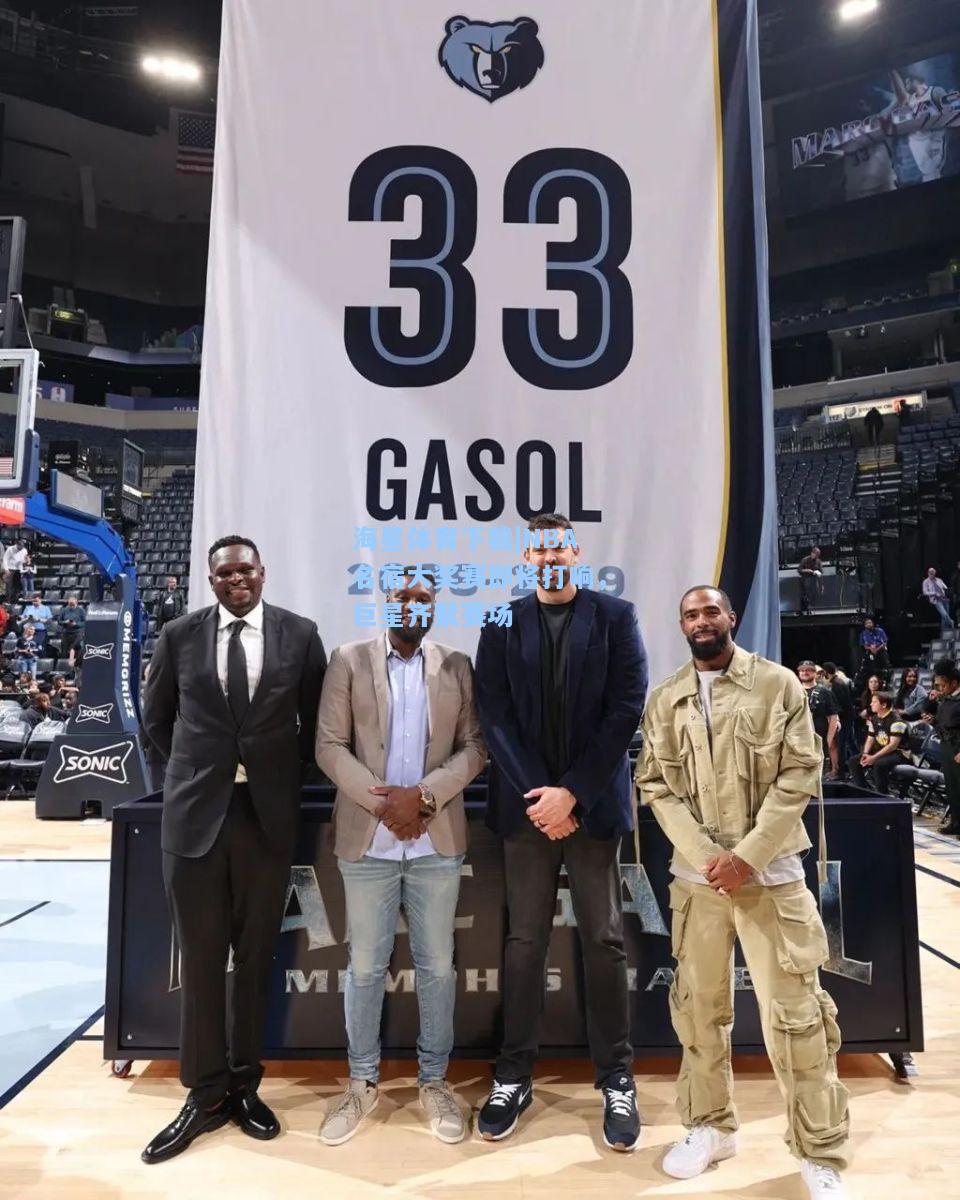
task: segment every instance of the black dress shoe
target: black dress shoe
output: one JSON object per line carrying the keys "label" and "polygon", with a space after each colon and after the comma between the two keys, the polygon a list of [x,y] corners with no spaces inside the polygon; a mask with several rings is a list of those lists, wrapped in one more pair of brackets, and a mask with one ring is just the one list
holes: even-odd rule
{"label": "black dress shoe", "polygon": [[188,1100],[172,1123],[162,1130],[151,1142],[141,1154],[143,1163],[153,1164],[172,1158],[186,1150],[195,1138],[201,1134],[220,1128],[229,1120],[231,1113],[230,1107],[226,1099],[214,1110],[202,1109],[195,1100]]}
{"label": "black dress shoe", "polygon": [[951,818],[939,824],[938,832],[951,835],[960,834],[960,823],[955,819]]}
{"label": "black dress shoe", "polygon": [[255,1090],[238,1090],[230,1094],[231,1116],[242,1131],[252,1137],[262,1140],[269,1140],[277,1136],[281,1131],[280,1123],[274,1113],[259,1097]]}

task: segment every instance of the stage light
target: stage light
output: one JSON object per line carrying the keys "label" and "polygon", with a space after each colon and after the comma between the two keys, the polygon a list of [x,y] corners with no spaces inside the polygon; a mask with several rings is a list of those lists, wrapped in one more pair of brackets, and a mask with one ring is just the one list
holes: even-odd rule
{"label": "stage light", "polygon": [[878,0],[845,0],[840,6],[838,12],[840,19],[844,21],[852,21],[864,17],[877,10],[878,6]]}
{"label": "stage light", "polygon": [[147,74],[166,81],[176,83],[196,84],[200,82],[202,75],[200,67],[195,63],[189,60],[171,55],[162,56],[153,54],[149,54],[142,57],[141,64],[143,71]]}

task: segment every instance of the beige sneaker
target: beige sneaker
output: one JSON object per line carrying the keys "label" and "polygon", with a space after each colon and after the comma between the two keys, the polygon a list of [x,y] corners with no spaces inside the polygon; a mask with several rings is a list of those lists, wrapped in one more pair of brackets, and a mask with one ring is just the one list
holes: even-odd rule
{"label": "beige sneaker", "polygon": [[375,1085],[370,1085],[364,1080],[351,1078],[345,1092],[331,1104],[320,1132],[320,1139],[325,1145],[334,1146],[345,1143],[356,1133],[362,1121],[377,1105],[379,1098],[379,1088]]}
{"label": "beige sneaker", "polygon": [[421,1107],[426,1111],[430,1129],[434,1136],[445,1143],[454,1144],[463,1140],[467,1131],[466,1121],[453,1092],[445,1080],[429,1082],[420,1086],[419,1094]]}

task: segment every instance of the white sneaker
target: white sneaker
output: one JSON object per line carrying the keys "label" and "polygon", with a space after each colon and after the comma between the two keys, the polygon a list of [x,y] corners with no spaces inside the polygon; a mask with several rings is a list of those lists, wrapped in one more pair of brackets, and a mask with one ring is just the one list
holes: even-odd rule
{"label": "white sneaker", "polygon": [[320,1139],[326,1146],[336,1146],[342,1144],[354,1136],[366,1116],[376,1108],[379,1100],[379,1090],[377,1086],[358,1079],[351,1078],[345,1091],[331,1104],[320,1132]]}
{"label": "white sneaker", "polygon": [[675,1144],[664,1157],[663,1170],[672,1177],[679,1179],[689,1179],[700,1175],[713,1163],[733,1157],[738,1150],[736,1134],[722,1131],[709,1125],[697,1125],[692,1128],[683,1142]]}
{"label": "white sneaker", "polygon": [[847,1194],[840,1175],[837,1170],[829,1166],[815,1163],[806,1159],[801,1159],[801,1175],[812,1200],[845,1200]]}
{"label": "white sneaker", "polygon": [[467,1131],[467,1125],[453,1092],[445,1080],[427,1082],[419,1087],[420,1106],[426,1111],[430,1129],[434,1136],[447,1144],[456,1144],[463,1140]]}

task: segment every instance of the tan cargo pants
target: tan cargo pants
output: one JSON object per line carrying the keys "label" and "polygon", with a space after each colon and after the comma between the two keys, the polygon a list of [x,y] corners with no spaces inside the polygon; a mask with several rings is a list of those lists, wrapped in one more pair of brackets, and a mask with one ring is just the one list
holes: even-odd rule
{"label": "tan cargo pants", "polygon": [[720,896],[707,886],[674,879],[670,886],[673,955],[679,961],[669,999],[673,1024],[684,1051],[678,1079],[678,1108],[684,1125],[708,1124],[727,1131],[737,1130],[738,1120],[733,1100],[732,1052],[734,942],[739,937],[758,1002],[765,1045],[787,1107],[788,1129],[784,1139],[793,1154],[841,1170],[846,1164],[844,1147],[848,1134],[847,1090],[837,1076],[836,1055],[841,1039],[834,1002],[819,985],[818,969],[828,958],[826,934],[813,895],[802,881],[775,886],[745,885],[731,896]]}

